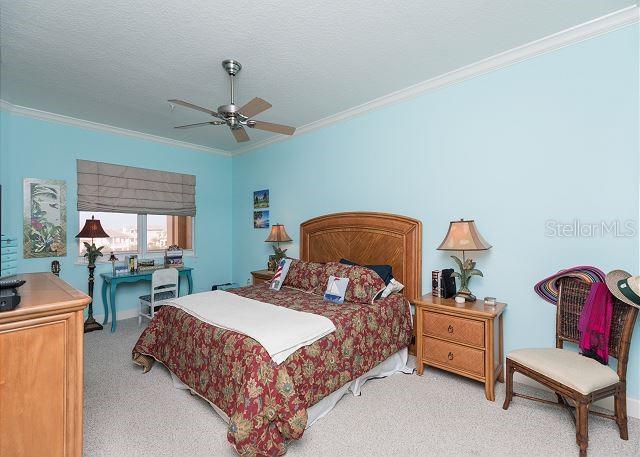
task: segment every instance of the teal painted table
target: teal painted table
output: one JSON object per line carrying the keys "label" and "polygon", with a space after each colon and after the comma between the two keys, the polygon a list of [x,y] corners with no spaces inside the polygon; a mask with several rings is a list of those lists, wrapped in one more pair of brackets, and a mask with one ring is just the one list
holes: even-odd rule
{"label": "teal painted table", "polygon": [[[103,281],[102,286],[102,300],[104,308],[104,318],[103,325],[107,324],[109,316],[109,304],[111,309],[112,319],[111,332],[115,332],[117,319],[116,310],[116,291],[119,284],[126,283],[131,283],[141,281],[151,281],[153,271],[144,271],[146,272],[132,273],[121,275],[114,275],[111,273],[101,273],[100,275]],[[193,269],[189,267],[183,267],[177,269],[179,273],[179,278],[186,277],[188,284],[188,294],[193,293],[193,284],[191,272]],[[109,289],[109,302],[107,302],[107,289]],[[178,296],[179,294],[180,286],[178,283]]]}

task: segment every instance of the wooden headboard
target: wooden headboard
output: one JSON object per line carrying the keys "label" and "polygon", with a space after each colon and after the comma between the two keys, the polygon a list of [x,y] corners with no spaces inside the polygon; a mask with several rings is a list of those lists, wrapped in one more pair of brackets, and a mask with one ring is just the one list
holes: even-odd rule
{"label": "wooden headboard", "polygon": [[361,264],[387,264],[392,266],[393,276],[406,286],[402,293],[410,300],[421,296],[422,282],[422,225],[420,221],[410,218],[392,214],[369,212],[344,212],[317,217],[302,223],[300,227],[300,258],[305,261],[322,262],[339,261],[342,257]]}

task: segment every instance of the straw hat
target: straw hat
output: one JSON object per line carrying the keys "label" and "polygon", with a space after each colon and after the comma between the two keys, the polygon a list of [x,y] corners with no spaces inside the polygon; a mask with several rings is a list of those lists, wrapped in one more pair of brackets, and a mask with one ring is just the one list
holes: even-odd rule
{"label": "straw hat", "polygon": [[615,270],[610,272],[606,276],[606,283],[611,293],[617,298],[623,302],[640,309],[640,276],[633,276],[627,272],[622,270]]}
{"label": "straw hat", "polygon": [[543,299],[553,304],[557,304],[559,293],[558,281],[564,277],[572,277],[577,278],[589,284],[597,282],[604,282],[605,278],[605,274],[598,268],[591,266],[575,266],[558,272],[553,275],[538,282],[534,287],[535,292]]}

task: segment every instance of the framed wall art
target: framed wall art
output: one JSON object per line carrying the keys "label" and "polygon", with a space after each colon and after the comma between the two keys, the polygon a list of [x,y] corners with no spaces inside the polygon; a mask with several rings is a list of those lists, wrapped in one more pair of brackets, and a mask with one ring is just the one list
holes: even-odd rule
{"label": "framed wall art", "polygon": [[67,255],[66,224],[66,182],[61,180],[50,180],[30,178],[25,178],[23,182],[23,248],[24,258],[62,257]]}

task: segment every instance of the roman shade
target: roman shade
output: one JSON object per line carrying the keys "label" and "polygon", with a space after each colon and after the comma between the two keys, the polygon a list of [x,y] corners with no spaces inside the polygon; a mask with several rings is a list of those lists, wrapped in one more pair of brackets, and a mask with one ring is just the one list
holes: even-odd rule
{"label": "roman shade", "polygon": [[191,175],[82,160],[77,160],[77,187],[78,199],[77,207],[79,211],[113,212],[143,214],[195,216],[196,212],[195,199],[195,176]]}

